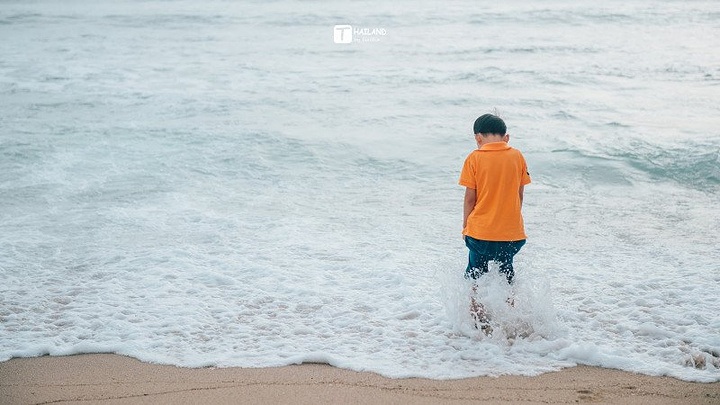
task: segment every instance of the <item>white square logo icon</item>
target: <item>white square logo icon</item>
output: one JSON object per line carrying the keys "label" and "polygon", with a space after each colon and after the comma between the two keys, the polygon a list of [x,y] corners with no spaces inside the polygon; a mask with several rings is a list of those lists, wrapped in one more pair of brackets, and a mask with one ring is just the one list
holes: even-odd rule
{"label": "white square logo icon", "polygon": [[352,43],[352,29],[351,25],[334,25],[334,43]]}

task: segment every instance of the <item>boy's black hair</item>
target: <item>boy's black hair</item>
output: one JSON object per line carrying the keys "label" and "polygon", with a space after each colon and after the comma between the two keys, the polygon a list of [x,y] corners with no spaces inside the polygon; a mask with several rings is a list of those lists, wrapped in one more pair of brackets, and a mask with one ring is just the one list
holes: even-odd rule
{"label": "boy's black hair", "polygon": [[485,135],[490,134],[494,134],[505,135],[507,130],[506,125],[502,119],[495,115],[491,114],[485,114],[479,117],[478,117],[474,124],[474,134],[481,134]]}

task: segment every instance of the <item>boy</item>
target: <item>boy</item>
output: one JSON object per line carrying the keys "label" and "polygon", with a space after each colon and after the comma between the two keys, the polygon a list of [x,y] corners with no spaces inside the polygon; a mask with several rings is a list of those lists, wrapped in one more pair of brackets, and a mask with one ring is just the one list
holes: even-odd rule
{"label": "boy", "polygon": [[[509,136],[505,122],[500,118],[491,114],[484,114],[474,122],[474,134],[478,149],[474,150],[466,159],[460,176],[459,184],[466,187],[464,202],[463,231],[463,238],[469,250],[469,262],[464,277],[476,280],[482,275],[488,272],[488,262],[492,260],[500,263],[500,272],[504,274],[508,283],[512,285],[514,280],[513,257],[525,243],[526,238],[521,210],[523,199],[524,186],[531,182],[525,160],[520,151],[508,146]],[[473,297],[471,305],[471,312],[476,321],[486,333],[489,333],[488,319],[482,304],[477,303]]]}

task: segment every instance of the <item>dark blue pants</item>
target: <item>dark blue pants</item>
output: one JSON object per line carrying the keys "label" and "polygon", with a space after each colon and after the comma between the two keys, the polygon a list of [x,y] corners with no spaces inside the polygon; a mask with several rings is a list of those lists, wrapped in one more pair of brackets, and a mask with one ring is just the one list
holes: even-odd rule
{"label": "dark blue pants", "polygon": [[514,279],[513,258],[519,251],[527,240],[511,241],[488,241],[475,239],[469,236],[465,236],[465,243],[469,250],[469,261],[464,278],[478,279],[482,275],[488,272],[488,262],[492,260],[499,262],[500,268],[499,272],[505,275],[508,283],[512,284]]}

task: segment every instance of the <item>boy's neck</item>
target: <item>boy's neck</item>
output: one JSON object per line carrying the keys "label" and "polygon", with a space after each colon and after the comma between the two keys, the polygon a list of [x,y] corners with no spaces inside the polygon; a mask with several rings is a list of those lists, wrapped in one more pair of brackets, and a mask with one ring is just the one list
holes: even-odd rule
{"label": "boy's neck", "polygon": [[501,135],[495,134],[491,134],[484,136],[480,134],[476,134],[475,137],[478,148],[479,150],[484,145],[489,143],[498,142],[509,142],[509,134]]}

